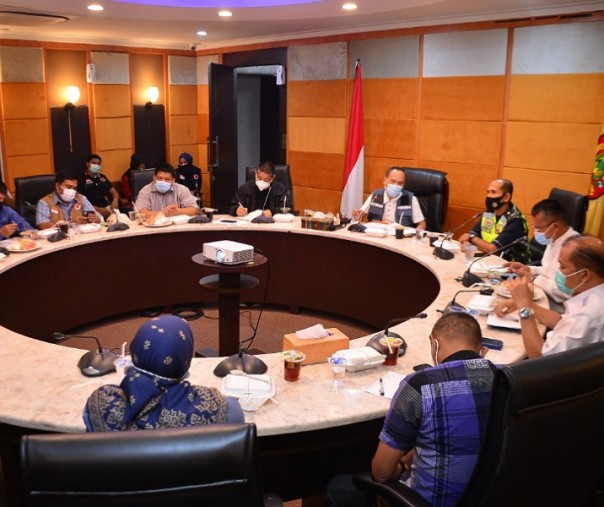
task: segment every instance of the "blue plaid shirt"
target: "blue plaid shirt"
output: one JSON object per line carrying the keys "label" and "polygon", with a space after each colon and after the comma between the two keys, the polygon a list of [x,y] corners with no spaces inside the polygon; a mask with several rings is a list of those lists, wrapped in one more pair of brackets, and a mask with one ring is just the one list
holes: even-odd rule
{"label": "blue plaid shirt", "polygon": [[394,396],[380,436],[381,442],[394,449],[405,451],[415,448],[416,452],[408,484],[434,506],[451,506],[456,504],[472,474],[479,452],[481,436],[483,432],[495,368],[490,362],[469,351],[462,351],[449,356],[441,365],[411,374],[403,380]]}

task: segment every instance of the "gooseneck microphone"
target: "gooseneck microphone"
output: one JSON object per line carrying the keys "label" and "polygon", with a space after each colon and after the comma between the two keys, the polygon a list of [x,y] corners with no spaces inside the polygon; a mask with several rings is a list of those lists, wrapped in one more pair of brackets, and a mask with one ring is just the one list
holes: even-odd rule
{"label": "gooseneck microphone", "polygon": [[52,336],[53,340],[61,340],[69,338],[82,338],[95,340],[97,345],[97,349],[85,353],[79,360],[78,365],[83,375],[91,377],[101,376],[116,371],[114,363],[118,356],[107,350],[103,349],[98,338],[94,336],[76,335],[71,335],[58,332],[54,332]]}
{"label": "gooseneck microphone", "polygon": [[501,252],[505,252],[515,245],[521,243],[526,242],[526,237],[524,236],[517,239],[506,245],[473,260],[469,265],[467,269],[464,273],[461,278],[462,285],[465,287],[469,287],[477,283],[482,283],[482,278],[475,274],[471,273],[471,269],[474,264],[478,261],[490,256]]}
{"label": "gooseneck microphone", "polygon": [[433,252],[435,256],[443,260],[450,260],[455,256],[452,252],[448,250],[443,247],[445,241],[452,238],[453,234],[477,218],[482,215],[483,211],[480,211],[472,216],[472,217],[451,231],[446,233],[444,237],[440,242],[440,246],[435,246]]}
{"label": "gooseneck microphone", "polygon": [[366,213],[367,212],[361,209],[361,212],[356,222],[351,224],[348,226],[348,230],[352,232],[365,232],[366,228],[366,226],[361,223],[362,218]]}
{"label": "gooseneck microphone", "polygon": [[396,333],[389,331],[389,328],[393,326],[407,321],[413,319],[424,319],[428,316],[425,312],[420,314],[399,318],[394,318],[387,322],[384,331],[377,333],[367,342],[366,346],[370,346],[380,353],[383,353],[383,348],[379,342],[382,337],[389,337],[400,338],[403,342],[399,349],[399,356],[405,355],[407,345],[403,337]]}

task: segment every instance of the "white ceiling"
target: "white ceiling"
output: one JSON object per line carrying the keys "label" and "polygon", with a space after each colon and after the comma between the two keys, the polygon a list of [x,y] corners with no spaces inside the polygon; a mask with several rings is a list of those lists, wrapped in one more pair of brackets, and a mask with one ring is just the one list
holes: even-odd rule
{"label": "white ceiling", "polygon": [[[251,0],[148,0],[147,3],[172,3],[182,7],[167,7],[131,4],[113,0],[97,0],[105,9],[101,12],[90,12],[86,7],[94,0],[0,0],[0,11],[23,11],[57,15],[67,17],[65,22],[44,25],[29,18],[20,18],[0,13],[0,38],[77,43],[83,43],[178,49],[205,49],[327,35],[465,22],[551,16],[604,10],[604,0],[356,0],[359,9],[350,13],[342,10],[341,5],[347,0],[308,0],[302,5],[285,5],[270,7],[242,8],[237,6],[249,4]],[[232,18],[218,18],[218,8],[190,7],[205,2],[232,8]],[[288,4],[293,0],[263,0],[275,4]],[[197,30],[204,30],[209,34],[205,37],[196,36]]]}

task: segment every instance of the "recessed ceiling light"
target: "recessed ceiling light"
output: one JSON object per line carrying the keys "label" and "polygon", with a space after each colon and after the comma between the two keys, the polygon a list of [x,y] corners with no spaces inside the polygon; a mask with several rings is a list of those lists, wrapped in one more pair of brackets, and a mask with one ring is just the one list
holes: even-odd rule
{"label": "recessed ceiling light", "polygon": [[98,4],[92,4],[87,7],[87,9],[93,11],[103,11],[104,9],[104,7],[102,5]]}
{"label": "recessed ceiling light", "polygon": [[230,17],[232,16],[232,12],[227,10],[222,10],[218,12],[218,15],[221,17]]}
{"label": "recessed ceiling light", "polygon": [[196,32],[198,36],[207,36],[207,32],[202,30]]}
{"label": "recessed ceiling light", "polygon": [[357,5],[353,3],[346,3],[342,5],[342,9],[351,11],[357,9]]}

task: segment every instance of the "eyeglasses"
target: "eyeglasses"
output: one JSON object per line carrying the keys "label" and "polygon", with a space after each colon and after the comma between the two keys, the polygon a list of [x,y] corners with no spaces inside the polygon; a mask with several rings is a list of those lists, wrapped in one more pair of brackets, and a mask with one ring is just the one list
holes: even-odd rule
{"label": "eyeglasses", "polygon": [[532,226],[534,231],[539,232],[547,232],[552,225],[558,221],[556,220],[555,220],[549,224],[548,225],[543,227],[539,227],[533,224]]}

